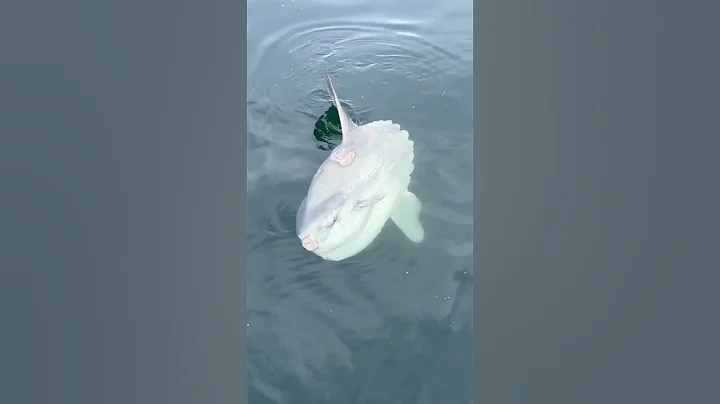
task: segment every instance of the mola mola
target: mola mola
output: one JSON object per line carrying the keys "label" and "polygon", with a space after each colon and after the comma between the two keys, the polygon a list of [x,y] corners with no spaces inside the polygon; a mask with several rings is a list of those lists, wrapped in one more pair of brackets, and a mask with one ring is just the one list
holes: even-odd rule
{"label": "mola mola", "polygon": [[408,188],[413,168],[414,148],[407,131],[391,121],[377,121],[358,126],[345,113],[327,72],[325,78],[328,91],[339,114],[342,134],[342,141],[319,167],[311,182],[306,196],[299,207],[296,219],[296,233],[305,248],[326,260],[339,261],[355,255],[363,250],[375,239],[390,218],[412,242],[419,243],[424,239],[424,229],[419,220],[421,202]]}

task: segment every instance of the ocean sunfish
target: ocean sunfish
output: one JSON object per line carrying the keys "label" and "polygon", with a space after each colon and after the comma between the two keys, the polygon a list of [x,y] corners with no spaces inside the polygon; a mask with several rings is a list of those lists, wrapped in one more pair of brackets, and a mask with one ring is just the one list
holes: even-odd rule
{"label": "ocean sunfish", "polygon": [[419,243],[424,240],[424,230],[419,218],[421,202],[408,188],[410,176],[413,171],[414,148],[407,131],[391,121],[375,121],[359,126],[350,120],[345,113],[327,72],[325,78],[327,87],[340,118],[342,141],[319,167],[311,182],[306,196],[299,206],[296,219],[296,233],[305,249],[312,252],[326,260],[339,261],[353,256],[365,249],[378,235],[387,221],[391,219],[412,242]]}

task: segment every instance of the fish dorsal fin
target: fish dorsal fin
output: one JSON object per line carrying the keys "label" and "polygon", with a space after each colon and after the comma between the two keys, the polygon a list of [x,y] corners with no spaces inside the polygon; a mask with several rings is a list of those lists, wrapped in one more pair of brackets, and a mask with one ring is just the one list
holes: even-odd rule
{"label": "fish dorsal fin", "polygon": [[353,123],[345,113],[343,108],[334,88],[330,77],[328,73],[325,73],[325,80],[328,91],[336,108],[337,109],[340,121],[342,134],[343,139],[347,139],[347,135],[358,127],[354,122]]}

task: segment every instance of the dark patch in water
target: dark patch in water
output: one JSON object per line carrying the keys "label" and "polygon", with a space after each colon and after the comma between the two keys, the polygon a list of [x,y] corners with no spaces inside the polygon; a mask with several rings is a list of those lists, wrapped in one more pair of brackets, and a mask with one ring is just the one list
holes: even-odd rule
{"label": "dark patch in water", "polygon": [[[316,122],[313,134],[317,142],[317,146],[322,150],[332,150],[342,141],[342,135],[340,121],[338,112],[335,106],[331,105],[324,114],[320,116]],[[351,120],[359,124],[360,119],[349,105],[342,103],[344,110]]]}

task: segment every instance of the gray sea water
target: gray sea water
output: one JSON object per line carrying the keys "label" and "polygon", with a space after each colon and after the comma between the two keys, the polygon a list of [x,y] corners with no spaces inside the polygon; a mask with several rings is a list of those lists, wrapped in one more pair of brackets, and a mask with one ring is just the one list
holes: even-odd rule
{"label": "gray sea water", "polygon": [[[472,1],[388,0],[252,0],[248,2],[248,217],[247,238],[248,372],[249,400],[251,404],[282,403],[466,404],[471,401],[472,373],[472,160],[472,62]],[[332,73],[338,94],[362,122],[390,119],[407,129],[415,143],[415,167],[410,188],[423,202],[422,220],[427,234],[423,244],[412,244],[391,222],[365,251],[343,262],[327,262],[304,250],[295,235],[295,214],[316,168],[328,155],[312,135],[316,121],[331,105],[324,88],[323,72]]]}

